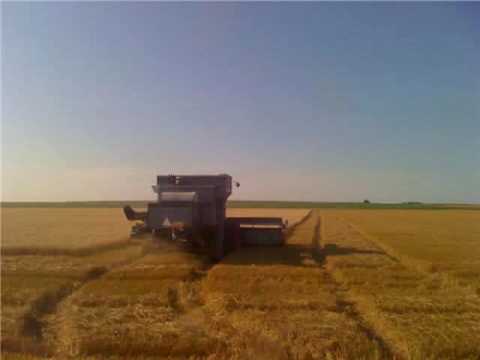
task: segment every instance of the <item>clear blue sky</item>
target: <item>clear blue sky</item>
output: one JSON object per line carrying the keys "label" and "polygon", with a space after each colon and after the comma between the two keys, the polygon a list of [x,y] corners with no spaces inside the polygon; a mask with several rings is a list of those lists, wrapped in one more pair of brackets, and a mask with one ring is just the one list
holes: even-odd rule
{"label": "clear blue sky", "polygon": [[157,173],[230,173],[243,184],[234,197],[242,199],[316,200],[343,201],[369,199],[376,201],[480,202],[480,4],[470,3],[201,3],[2,3],[2,178],[3,200],[80,200],[153,199],[150,187]]}

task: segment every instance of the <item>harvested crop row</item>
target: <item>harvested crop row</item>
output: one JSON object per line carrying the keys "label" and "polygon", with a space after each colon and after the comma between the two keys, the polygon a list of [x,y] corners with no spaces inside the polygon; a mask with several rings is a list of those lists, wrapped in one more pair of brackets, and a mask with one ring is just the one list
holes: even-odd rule
{"label": "harvested crop row", "polygon": [[[199,281],[208,265],[207,259],[197,254],[189,253],[173,246],[162,244],[160,248],[151,247],[146,256],[134,263],[116,269],[100,279],[85,286],[65,303],[57,314],[51,318],[50,325],[52,346],[57,347],[59,353],[92,355],[145,356],[151,355],[162,356],[203,356],[222,345],[208,333],[203,311],[190,310],[200,306],[202,301],[199,294]],[[287,211],[260,212],[264,216],[280,216],[288,219],[292,227],[308,214],[308,210]],[[250,208],[235,212],[237,216],[257,216],[256,212]],[[69,334],[58,341],[54,340],[61,333]]]}
{"label": "harvested crop row", "polygon": [[49,340],[52,347],[56,348],[57,356],[76,355],[80,354],[98,356],[108,355],[125,356],[180,356],[187,355],[193,351],[200,354],[211,345],[207,335],[202,333],[202,329],[183,322],[182,317],[189,308],[198,304],[198,280],[208,265],[207,259],[199,255],[186,252],[173,246],[162,244],[159,249],[152,247],[144,257],[130,264],[115,269],[96,281],[90,282],[67,300],[49,321]]}
{"label": "harvested crop row", "polygon": [[38,353],[49,353],[48,349],[42,341],[45,315],[54,311],[59,301],[67,296],[84,283],[100,275],[109,269],[141,255],[141,246],[129,246],[122,249],[114,250],[80,258],[67,256],[2,256],[2,351],[8,351]]}
{"label": "harvested crop row", "polygon": [[204,281],[203,294],[205,301],[204,309],[210,320],[210,333],[215,335],[223,345],[223,355],[227,358],[266,358],[270,359],[299,358],[374,358],[382,356],[382,350],[378,343],[365,334],[356,320],[349,313],[341,299],[340,290],[325,269],[321,267],[322,256],[317,247],[319,226],[317,213],[313,214],[292,233],[285,247],[245,248],[230,255],[212,269]]}
{"label": "harvested crop row", "polygon": [[460,286],[441,273],[426,274],[407,267],[367,239],[359,232],[334,212],[323,212],[324,226],[322,240],[327,256],[327,264],[335,279],[349,289],[348,297],[356,306],[367,321],[395,350],[406,358],[434,358],[453,359],[464,358],[477,359],[480,355],[480,299],[471,289]]}

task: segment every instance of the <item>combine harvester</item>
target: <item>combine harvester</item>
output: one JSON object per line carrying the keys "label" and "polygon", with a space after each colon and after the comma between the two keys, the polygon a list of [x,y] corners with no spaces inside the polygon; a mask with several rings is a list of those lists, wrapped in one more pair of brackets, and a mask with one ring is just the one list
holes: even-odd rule
{"label": "combine harvester", "polygon": [[[157,184],[153,186],[153,190],[159,196],[157,202],[149,203],[146,212],[137,212],[129,206],[124,207],[125,216],[131,221],[141,221],[132,227],[132,236],[147,232],[165,237],[173,241],[183,241],[205,249],[212,260],[218,261],[228,252],[237,248],[242,244],[249,245],[282,245],[284,241],[284,231],[286,227],[281,218],[275,217],[226,217],[226,202],[232,191],[232,177],[226,174],[218,175],[175,175],[157,176]],[[234,184],[239,187],[239,183]]]}

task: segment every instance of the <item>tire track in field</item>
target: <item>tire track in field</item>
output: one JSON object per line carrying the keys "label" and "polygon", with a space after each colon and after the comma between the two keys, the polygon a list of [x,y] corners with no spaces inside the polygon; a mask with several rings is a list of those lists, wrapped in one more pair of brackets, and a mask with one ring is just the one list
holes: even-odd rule
{"label": "tire track in field", "polygon": [[[124,282],[133,274],[133,281],[142,282],[142,274],[137,274],[138,269],[149,268],[161,268],[182,269],[186,267],[191,269],[180,277],[172,273],[172,284],[163,287],[166,293],[168,306],[175,315],[175,321],[188,317],[188,313],[194,313],[199,306],[199,293],[196,287],[209,270],[213,264],[207,261],[189,261],[184,248],[162,241],[158,246],[146,244],[143,255],[110,269],[110,270],[94,280],[98,282],[107,281],[105,285],[109,288],[108,281],[113,281],[125,291],[124,304],[115,304],[116,299],[114,294],[107,300],[112,302],[110,306],[124,313],[135,309],[135,304],[141,305],[142,300],[128,299],[130,282]],[[92,305],[82,305],[85,300],[83,291],[88,293],[92,290],[86,291],[87,286],[95,285],[93,281],[85,284],[63,302],[59,310],[51,320],[51,337],[56,356],[61,358],[81,355],[106,356],[116,355],[121,357],[128,356],[169,356],[175,349],[173,343],[159,344],[153,343],[151,348],[143,348],[137,344],[133,343],[131,348],[117,348],[111,345],[117,340],[107,336],[113,330],[107,326],[100,333],[105,337],[99,342],[95,342],[95,334],[84,328],[85,317],[89,315],[88,310]],[[174,257],[180,256],[185,262],[179,264],[176,259],[171,263],[166,264],[154,257],[164,253]],[[154,304],[147,305],[150,311],[162,308],[166,304],[160,304],[162,300],[159,296],[157,299],[153,298]],[[93,289],[93,302],[97,295],[100,300],[99,305],[93,305],[102,307],[102,297],[106,294],[96,294]],[[122,329],[123,324],[119,323],[117,336],[124,337]],[[134,338],[124,338],[125,342],[135,342]],[[167,278],[171,276],[167,273],[162,273],[160,277]],[[145,281],[149,280],[151,275],[147,270]],[[145,332],[156,330],[145,327]],[[149,291],[147,286],[144,291],[147,296]],[[85,336],[93,338],[92,344]],[[105,318],[110,317],[109,313],[104,313]],[[86,301],[91,301],[92,297]],[[156,350],[155,345],[159,345]],[[126,277],[122,278],[123,273]]]}
{"label": "tire track in field", "polygon": [[[56,264],[52,269],[51,265],[46,272],[42,272],[34,266],[26,270],[22,267],[26,266],[21,260],[17,260],[21,265],[20,276],[36,276],[40,279],[44,277],[53,277],[63,282],[58,287],[43,289],[37,297],[30,301],[28,307],[17,321],[18,325],[18,334],[9,339],[2,339],[2,347],[4,351],[9,351],[13,353],[20,353],[44,356],[49,356],[53,353],[45,340],[44,334],[48,325],[47,318],[55,314],[58,310],[60,304],[86,284],[100,277],[105,273],[113,266],[120,266],[125,262],[122,260],[113,262],[108,265],[97,265],[93,259],[86,257],[87,261],[92,261],[85,269],[72,273],[62,272],[63,261],[65,261],[65,257],[61,257],[60,263]],[[115,248],[111,250],[112,254],[123,256],[122,251],[133,249],[134,248],[139,249],[138,245],[129,245],[121,249]],[[15,274],[17,264],[13,262],[13,271],[11,261],[8,265],[9,270]],[[104,256],[103,251],[99,251],[102,255]],[[91,254],[94,257],[98,254]],[[50,258],[42,255],[41,257]],[[72,259],[76,258],[68,256]]]}
{"label": "tire track in field", "polygon": [[[80,283],[62,296],[58,298],[52,311],[42,314],[43,318],[41,342],[48,348],[50,353],[60,358],[66,358],[75,355],[73,342],[74,337],[73,328],[69,322],[66,310],[70,305],[70,299],[89,283],[98,280],[114,269],[122,267],[134,262],[145,256],[145,249],[142,249],[141,254],[109,266],[101,267],[95,267],[91,269]],[[46,333],[48,340],[45,339],[44,333]],[[63,321],[58,321],[59,316]]]}
{"label": "tire track in field", "polygon": [[323,240],[325,247],[330,249],[326,264],[335,279],[349,288],[346,294],[347,298],[354,306],[361,319],[379,334],[399,358],[477,358],[480,354],[478,346],[480,339],[478,328],[480,317],[480,300],[469,288],[460,287],[442,273],[427,273],[401,256],[391,256],[382,245],[337,215],[326,212],[324,216],[329,220],[323,232],[326,236]]}
{"label": "tire track in field", "polygon": [[[257,268],[250,278],[246,277],[244,281],[255,281],[257,291],[271,285],[268,276],[268,269],[279,261],[284,263],[279,270],[287,272],[279,275],[287,288],[295,285],[297,274],[306,277],[300,281],[318,283],[321,288],[317,291],[328,293],[333,298],[330,302],[317,308],[317,299],[310,299],[308,295],[301,299],[296,299],[294,294],[279,294],[280,302],[266,301],[258,306],[252,297],[245,302],[228,295],[220,314],[212,312],[212,304],[200,287],[209,279],[213,264],[203,264],[168,291],[169,304],[179,312],[174,322],[183,334],[176,341],[165,345],[156,355],[168,357],[183,356],[193,356],[204,357],[211,355],[221,358],[244,358],[245,355],[258,358],[304,358],[345,357],[350,358],[355,355],[354,345],[349,348],[348,339],[343,341],[344,333],[330,334],[335,328],[344,326],[349,333],[346,337],[357,339],[356,331],[362,333],[368,344],[362,344],[367,351],[374,346],[383,358],[392,358],[390,350],[378,335],[365,324],[353,305],[343,297],[345,290],[335,281],[324,265],[328,254],[321,246],[322,219],[314,212],[310,214],[290,232],[286,246],[282,248],[264,248],[244,249],[247,255],[256,255],[251,264]],[[83,353],[79,346],[76,333],[78,325],[74,317],[70,316],[72,308],[76,306],[73,300],[75,296],[68,296],[59,306],[53,328],[54,346],[58,357],[76,356]],[[238,318],[254,316],[258,317],[258,310],[267,325],[262,333],[238,323]],[[232,254],[223,261],[213,266],[216,273],[228,277],[230,273],[222,273],[226,264],[231,263],[236,254]],[[193,344],[188,344],[191,338],[198,335],[207,337],[212,340],[207,348]],[[143,256],[109,270],[119,270],[142,260]],[[130,355],[141,356],[150,354],[149,349],[131,350]],[[262,256],[272,256],[276,259],[270,264],[261,264]],[[317,292],[315,285],[310,285],[305,291],[315,297]],[[261,273],[264,269],[267,273],[267,277],[254,279],[256,273]],[[326,320],[326,324],[309,318],[315,314],[322,320]],[[109,274],[106,273],[94,280],[100,280]],[[303,319],[299,322],[290,317],[298,317]],[[226,281],[236,283],[234,277]],[[279,322],[275,319],[279,316],[284,318]],[[108,355],[101,351],[96,355]],[[119,356],[126,355],[118,352]],[[198,329],[192,332],[192,328]]]}
{"label": "tire track in field", "polygon": [[[351,310],[354,317],[370,332],[380,339],[383,347],[395,358],[401,359],[409,357],[403,346],[398,346],[398,339],[389,332],[384,331],[389,328],[382,319],[378,319],[376,312],[372,312],[372,302],[366,301],[364,295],[358,296],[358,290],[367,291],[371,288],[365,286],[362,282],[375,281],[376,279],[363,278],[363,272],[370,271],[377,277],[381,278],[385,267],[394,266],[399,267],[403,266],[398,259],[387,253],[373,241],[366,238],[346,221],[340,217],[326,213],[321,215],[325,222],[321,232],[323,248],[326,254],[326,267],[332,278],[344,287],[343,297]],[[345,275],[346,270],[348,274],[358,272],[357,277],[351,278]]]}
{"label": "tire track in field", "polygon": [[206,300],[205,309],[211,322],[210,326],[212,333],[217,333],[224,341],[224,353],[215,353],[216,356],[222,355],[227,358],[305,359],[318,358],[394,358],[387,344],[370,328],[363,321],[354,307],[344,297],[345,288],[334,280],[324,263],[328,254],[321,246],[321,220],[315,210],[309,217],[292,231],[284,247],[247,248],[231,255],[212,269],[205,280]]}
{"label": "tire track in field", "polygon": [[[179,297],[183,300],[182,313],[176,321],[187,329],[193,326],[201,329],[207,333],[218,331],[219,324],[212,314],[207,303],[205,291],[202,287],[207,279],[210,271],[218,266],[222,266],[222,263],[227,260],[224,259],[217,263],[209,263],[202,269],[193,276],[188,278],[184,283],[193,290],[191,294],[185,294],[185,290]],[[206,352],[194,352],[180,355],[205,357],[212,356],[222,359],[232,357],[226,354],[229,352],[226,350],[227,344],[223,339],[216,338],[211,348]],[[286,239],[299,227],[311,218],[313,211],[309,210],[303,217],[288,227],[284,234]],[[174,357],[178,355],[172,346],[166,356],[168,357],[172,356]],[[193,292],[194,301],[186,299],[192,297]],[[230,333],[233,338],[239,334]],[[239,358],[245,358],[242,354]],[[228,327],[232,326],[229,323]]]}
{"label": "tire track in field", "polygon": [[[317,262],[323,267],[325,268],[329,279],[336,284],[336,304],[340,312],[342,312],[357,323],[359,330],[378,347],[382,359],[400,359],[399,355],[394,353],[392,349],[382,336],[372,327],[366,322],[358,308],[357,308],[353,302],[348,300],[348,293],[349,289],[336,280],[330,269],[325,266],[328,256],[335,256],[328,251],[328,247],[322,248],[321,244],[324,242],[322,240],[323,232],[322,226],[326,220],[319,215],[317,225],[312,242],[313,251],[317,258]],[[393,258],[392,261],[399,261]],[[390,258],[388,254],[385,255]]]}

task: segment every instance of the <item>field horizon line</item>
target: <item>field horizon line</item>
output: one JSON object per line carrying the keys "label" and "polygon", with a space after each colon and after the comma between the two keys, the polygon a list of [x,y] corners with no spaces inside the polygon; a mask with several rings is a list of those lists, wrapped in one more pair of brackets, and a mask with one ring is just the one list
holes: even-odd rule
{"label": "field horizon line", "polygon": [[[337,202],[331,201],[301,201],[279,200],[229,200],[226,207],[235,208],[328,208],[361,209],[413,209],[436,210],[446,210],[450,209],[461,210],[480,210],[480,203],[427,203],[416,201],[394,202],[365,202],[341,201]],[[145,207],[153,200],[90,200],[88,201],[0,201],[0,208],[120,208],[126,205],[131,205],[135,207]]]}

